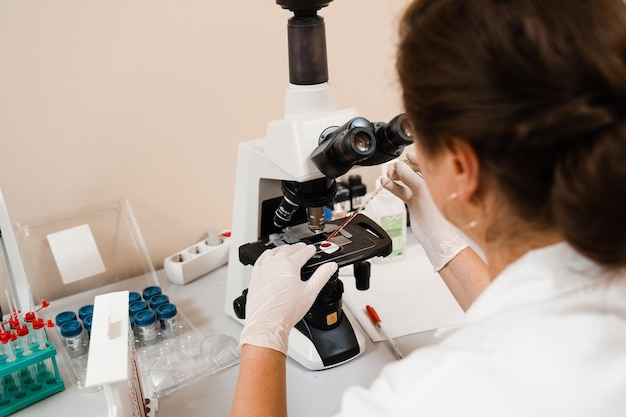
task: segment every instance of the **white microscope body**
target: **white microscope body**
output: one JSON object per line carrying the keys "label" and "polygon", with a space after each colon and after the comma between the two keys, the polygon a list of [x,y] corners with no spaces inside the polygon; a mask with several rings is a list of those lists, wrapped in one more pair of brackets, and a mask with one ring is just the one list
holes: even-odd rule
{"label": "white microscope body", "polygon": [[[240,321],[236,316],[233,307],[233,301],[248,287],[252,266],[241,264],[238,247],[246,243],[260,239],[261,210],[261,202],[277,197],[282,197],[281,186],[282,180],[303,182],[323,176],[310,160],[309,156],[318,145],[320,133],[330,126],[338,126],[359,115],[355,109],[337,110],[331,86],[327,83],[312,85],[289,85],[286,91],[284,119],[270,122],[267,127],[266,138],[240,143],[238,151],[231,244],[229,257],[225,309],[227,314]],[[308,369],[319,370],[327,368],[313,343],[299,331],[294,329],[290,334],[288,355]],[[354,328],[359,347],[359,354],[365,350],[364,336]]]}
{"label": "white microscope body", "polygon": [[[363,290],[369,288],[369,258],[391,254],[393,241],[381,226],[357,212],[349,224],[341,224],[341,236],[331,233],[340,227],[337,223],[326,223],[323,209],[334,202],[337,189],[336,178],[347,173],[353,165],[376,165],[398,157],[404,147],[412,141],[406,118],[401,114],[387,123],[373,123],[358,115],[355,109],[336,109],[333,91],[328,81],[324,21],[316,12],[333,0],[275,0],[278,5],[295,13],[288,25],[289,72],[290,81],[285,96],[284,118],[268,124],[265,138],[241,143],[238,152],[225,307],[227,314],[240,321],[245,318],[245,302],[253,263],[268,247],[303,242],[321,247],[322,241],[331,237],[339,249],[331,253],[321,250],[302,267],[301,279],[308,279],[320,264],[333,261],[342,266],[353,265],[356,289]],[[337,366],[359,356],[365,349],[365,338],[352,324],[354,320],[342,307],[343,284],[336,273],[330,278],[305,316],[290,333],[288,355],[308,369],[319,370]]]}

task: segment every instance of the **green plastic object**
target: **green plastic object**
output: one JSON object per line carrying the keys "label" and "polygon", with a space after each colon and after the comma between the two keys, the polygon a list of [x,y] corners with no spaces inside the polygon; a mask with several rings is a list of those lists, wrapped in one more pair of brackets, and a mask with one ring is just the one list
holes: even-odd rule
{"label": "green plastic object", "polygon": [[0,417],[4,417],[65,389],[64,383],[59,375],[56,359],[56,347],[48,341],[44,349],[34,347],[31,354],[25,356],[18,352],[15,361],[7,362],[7,356],[0,356],[0,382],[2,386],[0,393]]}

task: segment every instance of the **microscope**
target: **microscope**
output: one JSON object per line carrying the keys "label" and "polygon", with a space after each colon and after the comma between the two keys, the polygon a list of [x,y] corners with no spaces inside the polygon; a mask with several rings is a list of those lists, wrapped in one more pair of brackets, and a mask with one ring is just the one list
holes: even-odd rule
{"label": "microscope", "polygon": [[[365,290],[369,287],[370,269],[369,258],[391,254],[392,240],[381,227],[365,215],[358,214],[328,242],[327,237],[341,226],[342,220],[326,221],[324,207],[332,207],[337,188],[336,178],[347,173],[354,165],[377,165],[398,157],[412,140],[405,115],[396,116],[388,123],[372,122],[360,116],[355,109],[336,109],[332,88],[328,82],[328,73],[324,19],[316,13],[333,0],[276,0],[277,5],[294,13],[288,21],[289,84],[285,94],[284,119],[268,122],[265,138],[240,143],[238,149],[231,243],[229,258],[225,309],[228,315],[241,322],[245,319],[245,303],[252,266],[263,251],[281,245],[302,242],[316,246],[316,253],[301,270],[301,279],[307,280],[319,265],[333,260],[341,267],[353,265],[357,289]],[[288,356],[308,369],[319,370],[340,365],[360,355],[365,349],[364,337],[352,324],[342,307],[343,284],[336,272],[322,290],[310,310],[290,334]]]}

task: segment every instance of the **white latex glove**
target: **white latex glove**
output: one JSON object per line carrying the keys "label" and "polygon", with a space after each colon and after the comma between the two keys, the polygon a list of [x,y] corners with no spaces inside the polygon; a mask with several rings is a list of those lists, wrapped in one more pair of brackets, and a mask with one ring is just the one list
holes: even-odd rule
{"label": "white latex glove", "polygon": [[320,266],[307,281],[302,281],[300,273],[302,267],[315,254],[315,246],[301,242],[291,245],[283,245],[264,252],[256,261],[252,273],[246,300],[245,324],[240,338],[239,351],[244,344],[249,344],[274,349],[286,354],[288,345],[288,336],[294,325],[301,320],[310,308],[323,287],[337,270],[339,266],[334,262],[329,262]]}
{"label": "white latex glove", "polygon": [[444,218],[434,203],[423,179],[417,172],[418,168],[415,154],[407,153],[408,163],[402,162],[397,162],[387,172],[388,180],[382,179],[383,186],[407,204],[412,232],[425,251],[426,255],[432,264],[436,272],[441,269],[462,250],[470,245],[459,236],[455,227]]}

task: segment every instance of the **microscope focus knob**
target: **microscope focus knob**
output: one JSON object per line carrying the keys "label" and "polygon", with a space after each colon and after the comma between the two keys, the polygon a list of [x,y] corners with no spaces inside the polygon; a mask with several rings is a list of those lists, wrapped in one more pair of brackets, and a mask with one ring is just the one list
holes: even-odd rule
{"label": "microscope focus knob", "polygon": [[355,279],[356,281],[356,288],[359,290],[365,290],[369,289],[370,284],[371,268],[371,264],[367,261],[361,261],[353,265]]}
{"label": "microscope focus knob", "polygon": [[236,316],[240,319],[245,319],[245,310],[248,290],[247,288],[243,290],[242,295],[236,298],[233,302],[233,309],[235,313]]}

